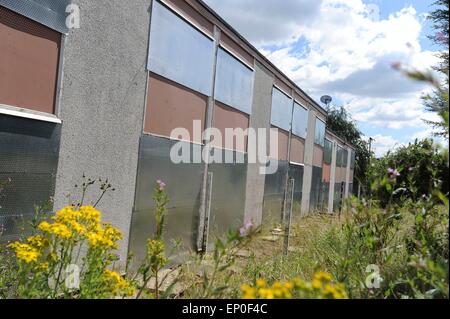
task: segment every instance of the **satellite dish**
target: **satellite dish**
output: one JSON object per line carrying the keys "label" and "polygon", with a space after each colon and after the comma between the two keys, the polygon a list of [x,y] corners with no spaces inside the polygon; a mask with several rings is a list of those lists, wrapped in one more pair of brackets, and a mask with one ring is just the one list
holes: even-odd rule
{"label": "satellite dish", "polygon": [[330,103],[331,103],[332,99],[332,97],[328,95],[323,95],[325,96],[322,96],[320,100],[321,100],[321,102],[327,105]]}

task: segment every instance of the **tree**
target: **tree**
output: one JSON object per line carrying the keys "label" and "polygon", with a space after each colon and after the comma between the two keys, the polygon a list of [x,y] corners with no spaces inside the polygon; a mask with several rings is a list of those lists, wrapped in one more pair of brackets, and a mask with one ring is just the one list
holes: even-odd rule
{"label": "tree", "polygon": [[366,141],[364,141],[362,132],[359,130],[349,114],[343,107],[339,107],[335,108],[331,108],[328,114],[327,123],[327,128],[342,138],[348,143],[355,147],[355,153],[356,157],[355,166],[355,175],[356,183],[364,187],[368,183],[367,169],[372,155],[369,151]]}
{"label": "tree", "polygon": [[425,107],[428,111],[433,112],[439,115],[441,121],[425,121],[437,130],[436,135],[445,137],[447,140],[449,135],[449,124],[448,120],[449,112],[449,78],[448,80],[449,71],[449,0],[439,0],[434,3],[437,7],[434,11],[431,12],[429,18],[433,23],[433,27],[437,32],[429,37],[432,41],[443,49],[438,55],[441,61],[434,69],[444,76],[444,83],[438,83],[434,92],[430,95],[423,97]]}

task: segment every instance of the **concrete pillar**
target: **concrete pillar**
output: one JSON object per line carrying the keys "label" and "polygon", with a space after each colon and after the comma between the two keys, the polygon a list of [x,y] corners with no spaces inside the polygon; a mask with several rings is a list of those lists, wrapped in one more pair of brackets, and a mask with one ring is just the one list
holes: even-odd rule
{"label": "concrete pillar", "polygon": [[[272,98],[273,76],[259,62],[255,61],[255,70],[253,97],[252,113],[250,117],[250,122],[249,127],[255,129],[262,128],[266,128],[266,149],[269,153],[269,136]],[[246,195],[245,206],[245,214],[244,221],[251,220],[256,226],[260,226],[262,221],[262,215],[265,180],[265,175],[260,174],[260,169],[261,165],[257,163],[249,163],[247,167]]]}
{"label": "concrete pillar", "polygon": [[347,160],[346,173],[345,182],[346,180],[345,187],[344,198],[348,198],[349,196],[349,192],[350,174],[350,169],[351,163],[352,149],[348,147],[347,148],[348,153],[347,156]]}
{"label": "concrete pillar", "polygon": [[[106,195],[98,207],[103,213],[103,219],[111,223],[122,231],[125,239],[120,243],[119,254],[123,265],[126,256],[135,190],[138,159],[139,142],[142,131],[148,73],[146,68],[150,18],[149,13],[150,2],[146,0],[127,1],[117,0],[104,1],[78,0],[77,4],[81,7],[81,27],[70,31],[65,44],[64,63],[59,115],[63,123],[55,193],[55,210],[68,204],[67,195],[74,199],[80,199],[80,188],[74,188],[75,183],[80,185],[83,173],[91,178],[106,177],[116,190]],[[100,190],[92,188],[84,203],[89,203],[98,197]]]}
{"label": "concrete pillar", "polygon": [[337,143],[334,141],[332,141],[332,156],[330,174],[329,199],[328,197],[328,213],[332,214],[333,212],[334,198],[335,188],[336,172],[337,152]]}
{"label": "concrete pillar", "polygon": [[316,118],[316,112],[311,108],[308,113],[308,118],[307,135],[305,143],[304,166],[304,170],[302,190],[301,215],[304,216],[309,212],[310,206],[310,198],[312,179],[312,168],[313,164],[314,144],[315,128]]}

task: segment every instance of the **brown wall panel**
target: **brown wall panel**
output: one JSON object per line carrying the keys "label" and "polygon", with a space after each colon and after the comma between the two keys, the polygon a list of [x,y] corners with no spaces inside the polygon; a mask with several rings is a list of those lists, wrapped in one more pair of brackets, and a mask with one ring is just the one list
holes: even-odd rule
{"label": "brown wall panel", "polygon": [[331,165],[329,164],[324,163],[323,166],[322,177],[322,181],[326,183],[330,182],[331,170]]}
{"label": "brown wall panel", "polygon": [[291,96],[291,90],[290,86],[289,86],[283,81],[276,77],[274,79],[274,84],[280,88],[286,93],[290,96]]}
{"label": "brown wall panel", "polygon": [[305,98],[301,95],[296,92],[294,92],[294,96],[295,100],[303,106],[306,107],[308,107],[309,104]]}
{"label": "brown wall panel", "polygon": [[27,18],[0,6],[0,103],[47,113],[54,113],[57,82],[61,34]]}
{"label": "brown wall panel", "polygon": [[169,137],[174,128],[186,128],[190,134],[190,140],[199,143],[203,142],[201,136],[194,137],[193,132],[193,120],[200,120],[203,133],[205,120],[207,103],[207,97],[161,77],[153,74],[150,75],[144,130],[145,132],[152,133]]}
{"label": "brown wall panel", "polygon": [[214,24],[204,17],[196,10],[192,7],[184,0],[165,0],[168,4],[173,6],[189,19],[192,22],[198,27],[211,36],[213,36],[214,28]]}
{"label": "brown wall panel", "polygon": [[276,159],[286,161],[288,160],[288,150],[289,136],[289,132],[283,130],[272,126],[272,128],[274,128],[278,130],[278,153]]}
{"label": "brown wall panel", "polygon": [[222,33],[221,36],[220,41],[225,47],[225,48],[229,50],[237,56],[248,64],[253,67],[254,63],[254,59],[253,56],[246,51],[229,37],[226,34]]}
{"label": "brown wall panel", "polygon": [[314,145],[314,148],[313,153],[314,151],[313,158],[313,165],[317,167],[322,167],[323,161],[323,157],[324,153],[323,148],[319,147],[321,146]]}
{"label": "brown wall panel", "polygon": [[219,129],[222,134],[222,141],[213,141],[213,145],[218,147],[237,150],[237,151],[246,152],[247,148],[247,143],[248,139],[246,136],[245,139],[244,146],[240,145],[236,142],[236,138],[234,138],[233,147],[227,146],[225,143],[225,128],[240,128],[245,131],[249,125],[249,116],[246,114],[225,105],[216,101],[214,110],[213,123],[213,127]]}
{"label": "brown wall panel", "polygon": [[354,181],[354,170],[352,169],[350,169],[349,182],[349,183],[353,183]]}
{"label": "brown wall panel", "polygon": [[304,162],[304,153],[305,147],[304,140],[296,136],[292,135],[291,138],[291,146],[290,161],[293,162],[303,164]]}

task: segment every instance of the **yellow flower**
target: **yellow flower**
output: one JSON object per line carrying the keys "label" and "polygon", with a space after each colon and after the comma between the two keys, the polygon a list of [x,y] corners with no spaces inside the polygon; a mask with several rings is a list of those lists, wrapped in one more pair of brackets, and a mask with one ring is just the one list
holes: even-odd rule
{"label": "yellow flower", "polygon": [[72,233],[68,227],[64,224],[57,222],[50,224],[48,222],[44,221],[38,227],[39,230],[55,235],[60,238],[65,239],[72,237]]}
{"label": "yellow flower", "polygon": [[135,290],[128,281],[124,279],[121,275],[116,272],[106,269],[105,270],[103,274],[103,279],[107,285],[108,285],[111,290],[111,293],[115,296],[119,295],[123,295],[132,296],[135,292]]}
{"label": "yellow flower", "polygon": [[262,288],[258,290],[258,294],[264,299],[273,299],[274,297],[274,291],[273,293],[272,289],[266,288]]}
{"label": "yellow flower", "polygon": [[98,227],[95,231],[88,232],[86,236],[91,247],[97,247],[112,248],[114,249],[118,247],[116,241],[121,240],[122,236],[121,232],[117,229],[108,224],[105,224],[105,228]]}
{"label": "yellow flower", "polygon": [[39,269],[44,271],[48,270],[49,266],[48,262],[44,262],[39,265]]}
{"label": "yellow flower", "polygon": [[82,219],[89,223],[100,223],[101,218],[101,214],[98,210],[91,206],[84,206],[80,207],[79,211],[81,215],[81,219]]}
{"label": "yellow flower", "polygon": [[37,249],[33,247],[28,244],[24,244],[19,242],[15,242],[15,243],[9,245],[8,247],[12,248],[15,252],[17,260],[30,264],[28,263],[36,262],[40,254],[39,253]]}
{"label": "yellow flower", "polygon": [[76,221],[80,218],[81,214],[79,211],[74,210],[74,206],[67,206],[61,210],[56,213],[54,219],[56,222],[63,223],[69,223],[75,221]]}
{"label": "yellow flower", "polygon": [[320,281],[328,282],[332,281],[332,277],[330,273],[319,271],[321,272],[317,272],[314,276],[314,279],[316,279]]}
{"label": "yellow flower", "polygon": [[39,250],[43,248],[48,244],[48,240],[44,237],[40,235],[35,235],[37,236],[31,236],[27,238],[27,241],[30,245]]}
{"label": "yellow flower", "polygon": [[322,286],[322,282],[316,278],[314,278],[311,284],[313,285],[311,286],[315,289],[320,289]]}
{"label": "yellow flower", "polygon": [[289,290],[293,289],[294,285],[292,282],[289,281],[285,283],[284,286],[285,288]]}
{"label": "yellow flower", "polygon": [[255,299],[256,297],[256,289],[247,284],[245,284],[241,286],[241,290],[243,293],[243,298],[246,299]]}
{"label": "yellow flower", "polygon": [[256,281],[256,285],[258,288],[262,288],[266,286],[267,283],[265,279],[257,279]]}

